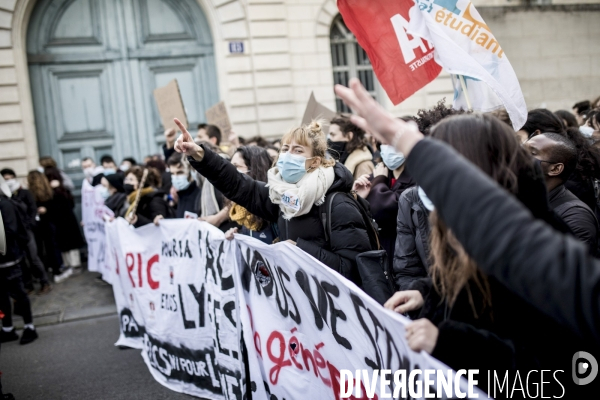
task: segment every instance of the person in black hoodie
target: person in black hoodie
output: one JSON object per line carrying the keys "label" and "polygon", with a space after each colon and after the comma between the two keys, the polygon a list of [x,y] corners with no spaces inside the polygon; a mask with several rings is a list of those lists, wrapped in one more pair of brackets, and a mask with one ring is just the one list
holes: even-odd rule
{"label": "person in black hoodie", "polygon": [[174,153],[167,161],[171,175],[171,181],[173,186],[177,192],[177,197],[176,218],[184,218],[186,212],[195,214],[196,218],[201,215],[201,189],[193,178],[190,171],[190,166],[180,153]]}
{"label": "person in black hoodie", "polygon": [[161,219],[170,217],[169,207],[166,198],[166,194],[160,189],[161,185],[161,176],[158,170],[150,167],[145,168],[148,171],[146,181],[141,189],[139,201],[136,212],[132,213],[136,197],[138,193],[144,172],[144,168],[135,166],[128,171],[124,181],[124,190],[127,195],[127,209],[124,216],[126,220],[137,228],[150,223],[157,225]]}
{"label": "person in black hoodie", "polygon": [[116,216],[124,215],[125,212],[127,196],[124,192],[124,188],[123,184],[124,180],[123,176],[119,174],[113,174],[102,177],[101,184],[103,186],[102,195],[105,200],[105,204],[114,214]]}
{"label": "person in black hoodie", "polygon": [[297,246],[329,267],[355,282],[359,282],[355,258],[357,254],[371,250],[368,234],[356,202],[345,196],[335,196],[332,203],[331,220],[331,238],[327,242],[319,212],[319,205],[323,203],[327,194],[335,192],[351,192],[353,180],[352,174],[341,164],[326,158],[327,144],[320,123],[316,122],[292,130],[283,136],[281,150],[275,167],[268,171],[268,182],[258,182],[244,174],[240,174],[232,164],[204,147],[196,145],[184,126],[176,119],[177,124],[183,133],[175,144],[175,150],[187,155],[192,166],[228,198],[264,220],[278,224],[281,239]]}
{"label": "person in black hoodie", "polygon": [[[573,238],[558,232],[543,221],[538,220],[532,212],[484,173],[446,145],[437,141],[426,139],[415,128],[396,120],[370,97],[357,79],[350,79],[351,89],[336,85],[336,93],[360,115],[352,118],[357,125],[376,133],[377,137],[407,155],[407,165],[414,177],[428,194],[435,207],[466,252],[495,285],[510,297],[503,299],[517,302],[502,301],[502,292],[498,291],[501,301],[494,300],[494,324],[499,324],[498,319],[507,319],[503,327],[504,333],[478,329],[470,325],[459,337],[449,338],[447,345],[453,345],[455,354],[461,352],[468,369],[479,359],[502,371],[520,369],[535,372],[550,369],[554,371],[552,387],[546,386],[545,396],[554,394],[557,398],[589,398],[590,393],[597,393],[599,380],[587,386],[574,385],[571,375],[580,349],[599,357],[598,339],[600,340],[598,303],[600,299],[597,288],[600,284],[600,261],[590,256],[586,247]],[[430,352],[435,348],[439,333],[430,328],[431,322],[423,320],[409,324],[406,329],[409,346]],[[494,354],[479,352],[481,340],[466,340],[469,333],[497,341],[498,346],[488,346]],[[499,313],[505,306],[507,313]],[[480,368],[479,377],[485,377]]]}

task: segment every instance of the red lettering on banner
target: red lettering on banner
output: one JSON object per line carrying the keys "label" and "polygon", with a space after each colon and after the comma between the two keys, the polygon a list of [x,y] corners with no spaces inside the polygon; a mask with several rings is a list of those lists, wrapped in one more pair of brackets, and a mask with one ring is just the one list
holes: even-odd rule
{"label": "red lettering on banner", "polygon": [[147,267],[147,278],[150,288],[154,290],[158,289],[160,284],[159,281],[156,281],[152,278],[151,271],[152,266],[159,261],[159,254],[154,254],[156,255],[152,256],[148,262]]}
{"label": "red lettering on banner", "polygon": [[132,272],[135,266],[135,259],[132,253],[127,253],[125,259],[129,277],[131,281],[132,287],[135,287],[135,283],[133,279]]}
{"label": "red lettering on banner", "polygon": [[[335,399],[340,399],[340,375],[339,370],[324,357],[319,350],[324,347],[324,343],[317,343],[312,351],[304,346],[294,334],[298,328],[294,328],[289,332],[293,334],[286,343],[285,338],[281,332],[277,331],[273,331],[269,336],[267,343],[267,351],[269,358],[275,365],[270,369],[269,376],[270,384],[277,385],[281,371],[286,367],[294,367],[299,370],[310,372],[312,363],[312,371],[316,378],[320,378],[323,383],[328,387],[332,388]],[[351,396],[350,399],[357,400],[368,400],[364,386],[361,380],[361,386],[364,396],[360,397]],[[288,350],[289,359],[286,359],[286,346]],[[302,358],[302,364],[297,358],[300,354]],[[378,396],[376,396],[372,400],[378,400]],[[260,351],[260,347],[257,347],[257,351]]]}
{"label": "red lettering on banner", "polygon": [[[132,287],[136,287],[134,276],[135,264],[135,260],[137,255],[137,279],[138,283],[137,287],[140,288],[143,286],[143,261],[141,253],[127,253],[125,257],[125,261],[127,268],[128,275],[131,281]],[[146,280],[149,286],[153,290],[159,289],[160,282],[153,279],[151,273],[152,266],[159,262],[159,255],[155,254],[150,258],[146,264]],[[118,258],[117,260],[117,274],[118,272]]]}

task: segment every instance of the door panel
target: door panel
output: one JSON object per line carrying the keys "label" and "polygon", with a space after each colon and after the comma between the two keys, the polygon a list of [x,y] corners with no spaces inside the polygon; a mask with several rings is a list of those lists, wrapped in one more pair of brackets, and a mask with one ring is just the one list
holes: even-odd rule
{"label": "door panel", "polygon": [[206,18],[195,0],[39,0],[33,10],[28,30],[27,49],[40,155],[52,155],[78,185],[83,177],[77,164],[80,159],[87,156],[93,157],[97,163],[102,155],[111,154],[118,163],[123,157],[132,156],[139,159],[146,155],[159,152],[163,131],[152,93],[156,87],[162,86],[172,79],[178,78],[190,124],[203,122],[205,109],[218,101],[212,39]]}

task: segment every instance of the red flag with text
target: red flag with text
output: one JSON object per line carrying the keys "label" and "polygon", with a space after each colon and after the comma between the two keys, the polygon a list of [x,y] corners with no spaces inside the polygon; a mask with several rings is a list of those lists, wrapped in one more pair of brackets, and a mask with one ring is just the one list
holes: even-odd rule
{"label": "red flag with text", "polygon": [[410,8],[414,6],[414,2],[410,0],[337,0],[338,7],[346,25],[353,32],[362,48],[366,51],[377,77],[393,103],[397,105],[437,77],[443,68],[434,60],[434,50],[432,45],[419,37],[414,37],[406,32],[408,25]]}

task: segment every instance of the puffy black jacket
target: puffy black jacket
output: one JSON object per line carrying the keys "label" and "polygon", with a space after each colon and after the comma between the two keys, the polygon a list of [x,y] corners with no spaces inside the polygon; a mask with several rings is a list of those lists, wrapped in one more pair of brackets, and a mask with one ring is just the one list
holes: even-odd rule
{"label": "puffy black jacket", "polygon": [[6,246],[6,254],[4,255],[0,254],[0,264],[13,263],[19,260],[23,255],[23,249],[20,247],[17,239],[18,235],[18,228],[17,213],[15,207],[7,197],[3,195],[0,195],[0,213],[2,216],[3,227],[5,236]]}
{"label": "puffy black jacket", "polygon": [[30,191],[26,189],[20,188],[13,194],[13,198],[15,198],[25,204],[27,208],[28,220],[23,222],[27,229],[32,229],[36,226],[37,206],[35,199]]}
{"label": "puffy black jacket", "polygon": [[[416,145],[407,159],[407,167],[431,199],[438,212],[468,253],[490,277],[493,294],[494,319],[497,331],[493,333],[485,329],[480,331],[472,325],[463,326],[463,331],[452,338],[441,333],[437,346],[444,346],[445,336],[449,339],[445,345],[464,349],[475,356],[480,350],[482,358],[486,349],[499,349],[472,337],[468,341],[465,332],[477,333],[477,337],[505,341],[504,350],[513,352],[512,362],[516,366],[531,366],[530,362],[519,363],[519,356],[538,362],[542,369],[564,370],[559,377],[566,390],[565,398],[574,398],[589,391],[591,385],[575,387],[571,378],[572,358],[575,351],[588,351],[598,359],[600,355],[597,345],[600,338],[600,261],[590,256],[587,247],[569,235],[559,233],[543,221],[534,218],[531,212],[477,168],[468,162],[447,145],[426,139]],[[500,320],[494,307],[507,303],[511,294],[518,295],[509,301],[513,304]],[[439,348],[433,354],[443,357]],[[465,341],[460,341],[458,335],[463,335]]]}
{"label": "puffy black jacket", "polygon": [[406,189],[415,185],[415,182],[405,168],[398,178],[394,179],[393,171],[389,171],[388,176],[378,176],[372,179],[371,184],[371,189],[366,199],[370,204],[372,216],[378,224],[379,230],[379,238],[382,246],[388,254],[388,260],[391,262],[394,256],[394,248],[396,240],[396,221],[398,210],[398,201],[400,196]]}
{"label": "puffy black jacket", "polygon": [[429,236],[430,230],[428,217],[429,213],[421,201],[418,195],[418,187],[415,186],[403,192],[398,202],[397,231],[393,262],[393,272],[395,285],[397,290],[407,290],[413,281],[423,277],[427,277],[429,266],[428,262],[429,254]]}
{"label": "puffy black jacket", "polygon": [[[335,196],[332,206],[331,219],[332,230],[331,241],[327,243],[322,223],[319,214],[319,207],[314,206],[307,214],[287,220],[283,218],[278,205],[271,202],[266,183],[253,180],[245,174],[240,174],[231,163],[204,147],[204,159],[199,162],[189,157],[190,164],[230,200],[244,207],[253,214],[272,223],[277,221],[281,241],[290,240],[295,241],[298,247],[349,279],[359,283],[355,259],[357,254],[370,250],[370,244],[365,225],[357,205],[346,196]],[[334,167],[335,177],[334,182],[327,193],[351,191],[354,176],[341,164],[337,162]]]}
{"label": "puffy black jacket", "polygon": [[138,206],[136,213],[138,219],[134,225],[137,228],[153,222],[156,216],[161,215],[165,218],[168,218],[170,214],[164,192],[157,190],[141,197]]}
{"label": "puffy black jacket", "polygon": [[570,229],[575,237],[588,245],[592,254],[596,254],[598,243],[598,224],[594,212],[582,201],[565,187],[565,185],[561,185],[550,191],[549,196],[550,206],[556,213],[566,224]]}

